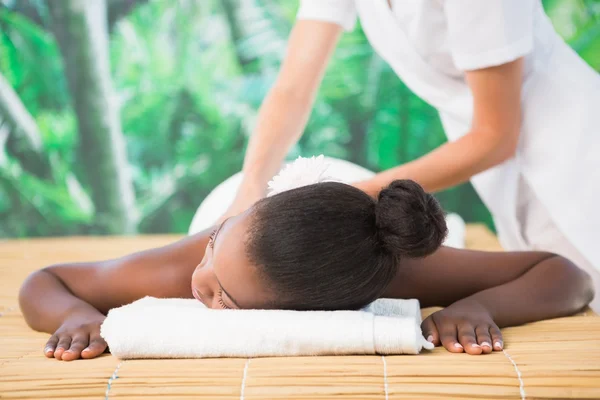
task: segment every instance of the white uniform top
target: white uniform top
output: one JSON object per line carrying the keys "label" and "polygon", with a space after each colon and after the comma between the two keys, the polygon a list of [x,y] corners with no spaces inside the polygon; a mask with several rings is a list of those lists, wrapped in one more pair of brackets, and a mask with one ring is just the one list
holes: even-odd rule
{"label": "white uniform top", "polygon": [[539,0],[395,0],[392,11],[385,0],[302,0],[297,18],[337,23],[347,30],[352,30],[359,16],[365,34],[374,48],[411,90],[438,110],[448,139],[452,142],[469,131],[473,115],[473,98],[465,79],[465,71],[503,64],[525,56],[525,69],[522,92],[522,122],[519,146],[515,158],[470,179],[493,216],[502,243],[507,249],[518,250],[529,248],[521,232],[522,226],[516,215],[519,194],[518,183],[520,174],[547,209],[556,225],[568,239],[595,267],[600,269],[600,211],[595,207],[600,198],[600,76],[580,58],[556,33]]}

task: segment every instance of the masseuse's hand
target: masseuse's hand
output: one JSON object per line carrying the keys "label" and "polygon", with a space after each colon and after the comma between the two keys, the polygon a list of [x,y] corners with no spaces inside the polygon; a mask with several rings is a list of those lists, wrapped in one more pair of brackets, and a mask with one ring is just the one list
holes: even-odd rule
{"label": "masseuse's hand", "polygon": [[255,202],[263,198],[265,195],[264,191],[255,190],[240,188],[232,204],[227,210],[220,218],[217,222],[217,226],[218,225],[228,218],[236,216],[242,213],[252,206]]}
{"label": "masseuse's hand", "polygon": [[493,351],[502,351],[503,341],[500,330],[485,307],[472,300],[464,299],[432,314],[424,320],[421,326],[424,337],[431,341],[437,346],[442,345],[449,351],[455,353],[465,352],[474,355],[491,353]]}
{"label": "masseuse's hand", "polygon": [[363,180],[365,181],[361,181],[353,183],[352,186],[353,186],[363,191],[369,195],[374,198],[378,198],[377,197],[382,188],[377,186],[378,185],[371,180]]}
{"label": "masseuse's hand", "polygon": [[217,220],[216,224],[217,226],[224,222],[227,219],[238,215],[245,211],[249,206],[243,201],[239,201],[238,202],[237,197],[232,204],[222,216]]}
{"label": "masseuse's hand", "polygon": [[87,359],[95,358],[103,353],[107,349],[107,344],[100,335],[100,326],[106,317],[100,313],[93,313],[86,311],[84,312],[75,312],[69,316],[56,332],[49,339],[44,349],[44,354],[49,358],[53,357],[58,360],[69,361],[75,360],[80,358]]}

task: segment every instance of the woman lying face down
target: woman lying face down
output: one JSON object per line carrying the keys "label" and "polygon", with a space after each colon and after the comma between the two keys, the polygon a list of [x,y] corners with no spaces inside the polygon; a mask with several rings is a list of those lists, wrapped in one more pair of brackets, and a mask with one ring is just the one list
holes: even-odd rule
{"label": "woman lying face down", "polygon": [[447,232],[444,215],[437,201],[413,181],[397,181],[381,192],[377,201],[358,189],[342,183],[329,182],[306,186],[278,194],[260,201],[247,212],[227,220],[212,233],[203,258],[192,278],[192,291],[197,298],[210,308],[261,308],[307,310],[358,309],[379,298],[403,264],[404,259],[427,256],[439,248]]}
{"label": "woman lying face down", "polygon": [[211,308],[258,308],[308,310],[358,309],[380,297],[418,299],[423,307],[440,306],[445,308],[430,315],[421,325],[424,336],[437,345],[443,345],[448,351],[483,354],[504,348],[500,328],[575,313],[585,307],[594,295],[589,275],[565,258],[547,252],[486,252],[456,249],[441,246],[447,230],[443,213],[435,199],[413,181],[393,181],[375,200],[354,187],[340,183],[328,182],[301,187],[261,200],[245,213],[227,220],[216,229],[194,235],[167,246],[128,255],[119,259],[96,262],[52,265],[30,275],[21,287],[20,302],[24,317],[32,328],[52,334],[44,350],[45,356],[63,360],[96,357],[107,349],[98,332],[108,310],[147,296],[190,298],[195,297]]}

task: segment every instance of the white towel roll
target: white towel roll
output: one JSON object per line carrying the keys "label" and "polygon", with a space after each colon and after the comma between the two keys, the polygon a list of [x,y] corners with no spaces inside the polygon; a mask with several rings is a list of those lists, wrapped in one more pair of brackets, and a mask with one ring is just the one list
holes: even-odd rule
{"label": "white towel roll", "polygon": [[101,335],[107,342],[113,355],[123,359],[154,358],[253,357],[364,354],[418,354],[423,348],[432,349],[433,345],[424,339],[419,326],[420,314],[416,300],[392,300],[399,303],[408,302],[404,305],[387,306],[376,307],[381,313],[385,309],[392,310],[390,316],[378,315],[365,311],[298,311],[276,310],[219,310],[207,309],[195,300],[179,299],[157,299],[148,297],[131,304],[110,311],[101,328]]}
{"label": "white towel roll", "polygon": [[377,316],[400,317],[411,317],[416,319],[419,324],[421,321],[420,305],[418,300],[414,299],[401,300],[397,299],[381,298],[366,306],[363,310],[372,313]]}

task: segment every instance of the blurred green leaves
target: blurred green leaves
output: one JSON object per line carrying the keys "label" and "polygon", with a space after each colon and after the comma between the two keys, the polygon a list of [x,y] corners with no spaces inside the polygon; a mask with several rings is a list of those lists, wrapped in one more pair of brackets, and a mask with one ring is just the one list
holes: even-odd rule
{"label": "blurred green leaves", "polygon": [[[137,207],[142,214],[138,229],[142,233],[165,232],[186,232],[194,212],[205,196],[221,181],[241,169],[247,138],[253,128],[258,107],[275,79],[289,31],[294,22],[298,1],[250,0],[140,1],[138,7],[130,8],[111,29],[110,42],[111,75],[120,105],[122,126],[135,187]],[[40,179],[24,171],[19,160],[9,154],[0,158],[0,237],[104,233],[86,189],[76,179],[81,168],[75,156],[78,144],[77,121],[70,102],[61,55],[51,33],[44,0],[24,0],[20,2],[0,1],[0,73],[5,76],[37,123],[51,168],[51,180]],[[356,162],[374,170],[383,170],[414,159],[444,143],[445,137],[436,111],[414,95],[374,52],[360,29],[344,35],[329,67],[304,136],[289,156],[323,153]],[[600,69],[600,3],[596,0],[547,0],[543,2],[558,32],[596,69]],[[491,217],[469,184],[437,194],[447,210],[458,212],[469,221],[482,221],[492,226]],[[35,13],[27,13],[26,2]]]}

